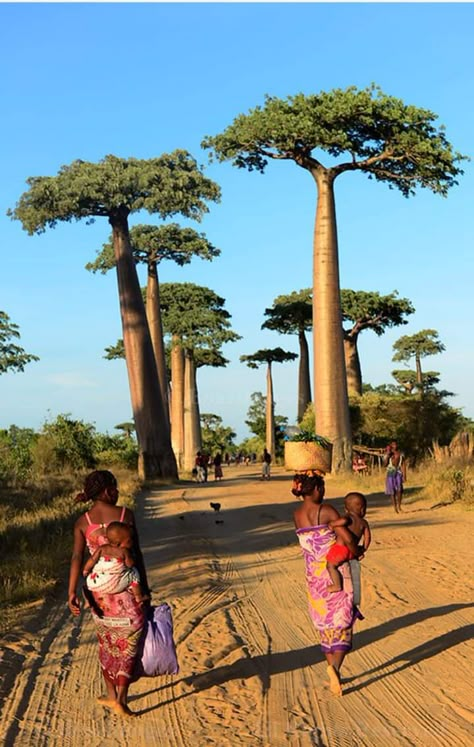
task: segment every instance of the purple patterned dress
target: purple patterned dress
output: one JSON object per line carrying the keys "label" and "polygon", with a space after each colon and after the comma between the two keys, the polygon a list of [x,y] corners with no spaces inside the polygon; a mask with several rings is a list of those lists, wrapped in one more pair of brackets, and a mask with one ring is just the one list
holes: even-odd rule
{"label": "purple patterned dress", "polygon": [[296,529],[305,564],[305,571],[308,593],[309,611],[312,622],[320,634],[320,643],[323,653],[331,653],[337,651],[350,651],[352,647],[352,628],[356,618],[363,618],[353,603],[353,589],[349,563],[344,563],[338,568],[343,578],[343,591],[331,593],[327,591],[327,586],[332,582],[326,567],[326,556],[329,549],[335,541],[335,533],[326,525],[319,525]]}

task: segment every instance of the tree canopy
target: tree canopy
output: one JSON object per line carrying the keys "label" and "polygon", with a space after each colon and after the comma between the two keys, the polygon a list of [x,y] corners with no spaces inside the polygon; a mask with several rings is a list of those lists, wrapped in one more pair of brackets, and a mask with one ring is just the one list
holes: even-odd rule
{"label": "tree canopy", "polygon": [[[456,177],[463,173],[457,164],[467,158],[454,150],[445,135],[444,128],[434,126],[438,116],[427,109],[405,104],[401,99],[384,94],[378,86],[373,84],[359,91],[355,86],[311,95],[297,94],[283,99],[266,95],[264,104],[236,117],[221,135],[204,137],[202,146],[211,150],[211,157],[220,161],[231,160],[237,167],[264,172],[269,159],[291,160],[310,171],[324,167],[315,151],[325,151],[331,158],[330,170],[334,176],[346,171],[361,171],[392,188],[397,188],[406,196],[414,194],[417,186],[424,187],[445,196],[450,187],[457,183]],[[346,159],[332,165],[332,160],[346,155]]]}
{"label": "tree canopy", "polygon": [[[219,255],[220,251],[204,235],[189,227],[183,227],[175,223],[158,226],[139,224],[130,228],[130,239],[133,255],[137,262],[147,263],[154,262],[158,264],[163,260],[171,260],[181,266],[190,263],[194,256],[209,260]],[[110,239],[99,252],[95,260],[86,265],[87,270],[104,274],[116,265],[112,240]]]}
{"label": "tree canopy", "polygon": [[267,329],[276,331],[282,334],[297,334],[301,331],[306,331],[311,329],[312,325],[312,292],[310,288],[306,288],[299,291],[294,291],[289,294],[276,296],[272,307],[265,309],[264,314],[267,318],[262,325],[262,329]]}
{"label": "tree canopy", "polygon": [[298,357],[297,354],[291,352],[285,351],[280,347],[277,347],[272,349],[261,349],[250,355],[244,355],[240,356],[240,361],[245,363],[250,368],[257,369],[262,364],[281,363],[294,360]]}
{"label": "tree canopy", "polygon": [[353,322],[352,327],[344,329],[345,336],[353,337],[366,329],[370,329],[380,336],[384,333],[387,328],[407,324],[406,316],[414,313],[415,309],[408,298],[399,298],[396,290],[386,296],[374,291],[357,291],[346,289],[341,289],[341,301],[343,320]]}
{"label": "tree canopy", "polygon": [[200,172],[196,161],[186,150],[177,150],[151,159],[120,158],[113,155],[106,155],[98,164],[77,159],[69,165],[62,166],[56,176],[40,176],[27,178],[29,189],[22,195],[14,209],[7,212],[10,216],[21,221],[24,228],[29,234],[41,233],[48,227],[53,228],[60,222],[101,217],[111,217],[119,213],[125,216],[140,210],[159,214],[163,219],[178,213],[198,221],[208,212],[207,200],[218,201],[220,197],[220,187]]}
{"label": "tree canopy", "polygon": [[18,325],[12,322],[6,312],[0,311],[0,375],[10,371],[23,372],[26,365],[31,362],[40,360],[36,355],[26,353],[23,348],[13,343],[11,339],[20,339],[20,334]]}

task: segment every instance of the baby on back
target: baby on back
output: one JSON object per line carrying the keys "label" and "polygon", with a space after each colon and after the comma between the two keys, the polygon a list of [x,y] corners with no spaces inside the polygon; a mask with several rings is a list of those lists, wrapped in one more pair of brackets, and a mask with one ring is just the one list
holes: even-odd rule
{"label": "baby on back", "polygon": [[364,495],[358,492],[349,492],[344,499],[345,512],[344,516],[328,523],[330,528],[345,526],[348,529],[357,545],[362,541],[358,555],[354,555],[342,539],[338,537],[326,556],[326,566],[332,582],[326,589],[330,592],[337,592],[342,590],[343,580],[338,568],[342,563],[355,558],[361,559],[369,547],[371,540],[370,526],[365,518],[367,503]]}

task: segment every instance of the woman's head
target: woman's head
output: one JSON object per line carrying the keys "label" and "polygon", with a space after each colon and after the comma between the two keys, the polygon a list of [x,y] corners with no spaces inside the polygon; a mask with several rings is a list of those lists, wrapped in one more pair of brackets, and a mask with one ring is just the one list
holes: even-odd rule
{"label": "woman's head", "polygon": [[323,476],[315,471],[310,471],[303,473],[296,473],[293,479],[292,493],[297,497],[303,497],[315,495],[320,501],[324,497],[325,485]]}
{"label": "woman's head", "polygon": [[116,502],[118,497],[117,485],[117,481],[114,475],[109,470],[95,470],[85,478],[83,491],[76,496],[76,501],[83,502],[100,500],[105,498],[109,502]]}

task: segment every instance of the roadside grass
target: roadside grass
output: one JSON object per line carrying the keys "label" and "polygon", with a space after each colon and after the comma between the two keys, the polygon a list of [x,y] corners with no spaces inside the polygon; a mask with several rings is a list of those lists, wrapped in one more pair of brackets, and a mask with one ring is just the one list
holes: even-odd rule
{"label": "roadside grass", "polygon": [[[11,626],[15,618],[14,608],[38,600],[45,599],[56,590],[67,577],[72,541],[72,531],[75,520],[85,509],[86,505],[74,503],[74,497],[81,488],[84,476],[71,473],[39,478],[34,484],[22,489],[0,488],[0,634],[4,634]],[[136,474],[121,467],[113,469],[120,488],[119,504],[134,508],[136,496],[140,487]]]}

